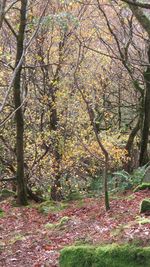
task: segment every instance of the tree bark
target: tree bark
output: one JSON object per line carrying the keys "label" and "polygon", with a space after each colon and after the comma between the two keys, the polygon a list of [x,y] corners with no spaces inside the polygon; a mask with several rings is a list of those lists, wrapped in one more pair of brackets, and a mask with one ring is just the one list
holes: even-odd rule
{"label": "tree bark", "polygon": [[[27,192],[26,183],[24,175],[24,122],[23,113],[21,105],[22,101],[21,100],[21,77],[22,65],[21,65],[16,75],[14,82],[13,93],[14,91],[14,101],[16,113],[15,112],[16,128],[16,144],[17,164],[17,171],[16,175],[17,179],[17,200],[20,205],[27,205]],[[26,20],[27,0],[21,0],[20,19],[20,23],[18,35],[17,40],[17,51],[16,55],[15,68],[22,56],[24,48],[24,42],[25,34]]]}

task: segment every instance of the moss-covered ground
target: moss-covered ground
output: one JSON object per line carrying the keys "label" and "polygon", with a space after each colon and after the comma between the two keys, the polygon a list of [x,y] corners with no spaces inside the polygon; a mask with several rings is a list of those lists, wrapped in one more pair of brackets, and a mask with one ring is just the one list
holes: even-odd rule
{"label": "moss-covered ground", "polygon": [[77,267],[75,266],[82,267],[149,267],[150,265],[150,247],[145,248],[133,246],[131,245],[119,245],[114,244],[110,245],[100,246],[95,247],[91,246],[73,246],[66,248],[65,248],[61,251],[60,262],[60,267]]}

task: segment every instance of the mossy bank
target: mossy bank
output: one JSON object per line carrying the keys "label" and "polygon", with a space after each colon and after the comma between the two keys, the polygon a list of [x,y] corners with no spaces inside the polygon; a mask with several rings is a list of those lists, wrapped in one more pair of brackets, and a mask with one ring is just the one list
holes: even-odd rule
{"label": "mossy bank", "polygon": [[65,248],[61,251],[60,260],[60,267],[115,267],[150,267],[150,247],[142,248],[143,247],[138,247],[127,245],[121,246],[114,244],[115,245],[110,245],[98,247],[88,246],[73,246]]}

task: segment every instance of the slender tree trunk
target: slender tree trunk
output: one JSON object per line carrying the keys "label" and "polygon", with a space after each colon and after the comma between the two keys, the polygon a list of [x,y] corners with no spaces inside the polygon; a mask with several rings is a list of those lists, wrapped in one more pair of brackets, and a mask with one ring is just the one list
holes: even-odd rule
{"label": "slender tree trunk", "polygon": [[93,127],[94,133],[98,144],[104,156],[104,172],[103,176],[104,182],[104,186],[105,202],[105,206],[107,212],[110,208],[109,200],[108,185],[108,169],[109,159],[109,155],[100,138],[98,133],[94,118],[94,113],[92,109],[90,107],[83,94],[82,95],[84,100],[87,106],[87,108],[89,116],[91,123],[91,124]]}
{"label": "slender tree trunk", "polygon": [[[51,112],[50,119],[50,126],[51,130],[57,133],[58,129],[58,125],[59,119],[57,112],[57,109],[55,104],[56,102],[56,92],[59,90],[58,85],[60,78],[60,73],[63,60],[63,51],[65,43],[66,38],[64,34],[64,37],[62,41],[60,41],[59,46],[59,63],[56,70],[55,75],[53,82],[55,85],[52,84],[50,90],[52,102]],[[61,183],[60,178],[61,180],[60,164],[62,157],[61,153],[59,150],[59,140],[56,136],[55,141],[53,152],[55,159],[55,163],[57,166],[55,167],[55,171],[56,175],[53,181],[53,183],[51,189],[51,198],[55,201],[60,201],[64,198],[63,197],[61,186]]]}
{"label": "slender tree trunk", "polygon": [[[26,183],[24,175],[24,121],[22,109],[21,104],[22,103],[21,98],[21,73],[22,67],[20,67],[16,75],[14,82],[14,99],[16,114],[15,113],[16,125],[16,144],[17,164],[17,171],[16,175],[17,181],[17,195],[18,203],[21,205],[26,205],[27,203],[27,194]],[[20,23],[18,35],[17,40],[17,49],[15,66],[18,66],[17,65],[19,61],[22,56],[24,47],[23,48],[24,42],[25,32],[26,22],[26,18],[27,0],[21,0],[20,19]]]}
{"label": "slender tree trunk", "polygon": [[121,106],[121,89],[119,85],[118,92],[118,122],[119,126],[118,124],[119,128],[120,129],[121,129],[122,119]]}
{"label": "slender tree trunk", "polygon": [[[51,198],[55,201],[61,201],[63,198],[62,194],[60,178],[61,178],[60,167],[61,158],[61,154],[59,151],[59,141],[57,137],[54,138],[53,151],[53,155],[55,159],[54,167],[55,171],[55,174],[53,182],[51,188]],[[58,122],[59,120],[57,112],[56,103],[56,93],[58,89],[58,88],[52,85],[51,90],[50,88],[52,104],[51,108],[50,121],[50,129],[57,134],[58,126]],[[57,75],[56,77],[57,83],[59,79],[59,78]]]}
{"label": "slender tree trunk", "polygon": [[104,157],[104,171],[103,176],[104,182],[104,186],[105,204],[105,208],[107,212],[110,208],[109,200],[108,185],[108,171],[109,159],[109,155],[100,138],[99,135],[96,123],[95,122],[95,116],[93,110],[90,105],[84,94],[80,88],[77,81],[76,76],[76,74],[74,74],[74,77],[76,86],[80,93],[84,102],[85,102],[91,125],[92,125],[95,136],[100,149],[101,150]]}
{"label": "slender tree trunk", "polygon": [[[148,147],[150,124],[150,66],[148,66],[144,76],[146,85],[145,101],[144,106],[144,119],[142,132],[141,143],[140,157],[139,162],[141,167],[142,166],[149,162],[148,154],[148,150],[147,152]],[[150,65],[150,47],[149,45],[148,54],[148,62]]]}
{"label": "slender tree trunk", "polygon": [[110,208],[109,201],[108,186],[108,155],[105,155],[105,160],[104,175],[104,186],[105,200],[105,206],[107,212]]}

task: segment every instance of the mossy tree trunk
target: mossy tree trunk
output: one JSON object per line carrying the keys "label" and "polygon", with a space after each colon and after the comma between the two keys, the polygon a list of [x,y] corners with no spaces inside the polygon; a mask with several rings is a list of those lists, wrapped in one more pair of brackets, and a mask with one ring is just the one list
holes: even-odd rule
{"label": "mossy tree trunk", "polygon": [[[140,160],[139,159],[140,166],[142,166],[149,162],[148,151],[147,152],[148,146],[149,137],[150,123],[150,66],[148,66],[144,76],[145,80],[146,88],[145,96],[144,111],[144,119],[142,133],[141,143]],[[148,55],[148,62],[150,65],[150,46],[149,44]]]}
{"label": "mossy tree trunk", "polygon": [[64,47],[67,39],[65,33],[62,39],[59,44],[59,52],[58,50],[59,56],[59,62],[56,69],[54,77],[49,89],[50,89],[50,94],[52,102],[51,109],[50,107],[51,112],[50,119],[50,128],[55,134],[54,142],[53,147],[53,155],[55,159],[55,175],[52,186],[51,187],[51,198],[55,201],[60,201],[64,198],[63,197],[61,186],[61,182],[60,180],[61,178],[60,165],[62,157],[59,147],[59,137],[56,135],[58,135],[59,125],[59,118],[57,110],[56,103],[57,99],[56,94],[58,92],[59,88],[60,75],[62,67],[63,59]]}
{"label": "mossy tree trunk", "polygon": [[[21,78],[22,64],[18,69],[17,73],[15,77],[13,89],[14,95],[14,101],[16,113],[15,112],[16,128],[16,143],[17,165],[17,171],[16,175],[17,181],[17,200],[20,205],[26,205],[27,203],[27,194],[26,183],[24,175],[24,121],[22,108],[21,91]],[[17,48],[15,66],[16,68],[23,54],[24,48],[24,44],[25,32],[26,24],[27,0],[21,0],[20,17],[20,22],[18,34],[17,39]]]}

